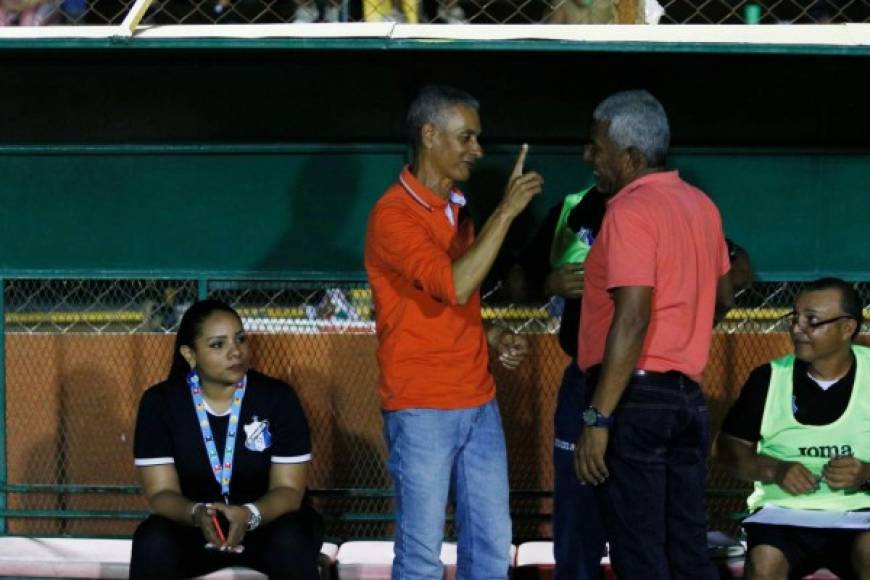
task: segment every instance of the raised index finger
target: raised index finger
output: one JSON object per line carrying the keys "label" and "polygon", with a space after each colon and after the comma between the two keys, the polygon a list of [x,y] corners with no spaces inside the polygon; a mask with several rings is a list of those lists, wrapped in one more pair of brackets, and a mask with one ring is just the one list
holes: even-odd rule
{"label": "raised index finger", "polygon": [[523,169],[525,160],[528,150],[528,144],[524,143],[521,147],[520,151],[517,157],[511,176],[513,178],[520,177],[523,173]]}

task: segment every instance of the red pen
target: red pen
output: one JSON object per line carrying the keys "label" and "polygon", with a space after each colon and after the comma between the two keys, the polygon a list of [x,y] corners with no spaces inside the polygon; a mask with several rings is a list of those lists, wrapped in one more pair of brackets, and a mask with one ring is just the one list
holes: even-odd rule
{"label": "red pen", "polygon": [[218,537],[222,544],[226,544],[226,539],[223,531],[220,525],[220,523],[217,517],[217,513],[213,512],[211,515],[211,520],[218,536]]}

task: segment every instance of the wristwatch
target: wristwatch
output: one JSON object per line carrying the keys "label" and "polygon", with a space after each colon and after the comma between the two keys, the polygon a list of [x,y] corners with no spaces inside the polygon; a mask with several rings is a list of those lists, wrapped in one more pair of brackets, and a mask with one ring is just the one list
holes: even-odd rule
{"label": "wristwatch", "polygon": [[192,525],[197,527],[199,523],[197,517],[197,512],[200,507],[205,508],[205,504],[200,502],[196,502],[193,506],[190,513]]}
{"label": "wristwatch", "polygon": [[590,406],[583,411],[582,418],[584,425],[591,427],[604,427],[606,428],[611,426],[614,418],[603,415],[597,408]]}
{"label": "wristwatch", "polygon": [[242,506],[245,507],[249,510],[250,514],[247,524],[247,530],[251,531],[259,527],[262,521],[262,517],[260,512],[258,508],[252,503],[247,503]]}

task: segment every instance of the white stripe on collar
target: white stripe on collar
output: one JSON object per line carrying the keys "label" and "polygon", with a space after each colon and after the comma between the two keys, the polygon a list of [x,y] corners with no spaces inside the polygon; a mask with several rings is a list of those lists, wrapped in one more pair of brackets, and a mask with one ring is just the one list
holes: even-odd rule
{"label": "white stripe on collar", "polygon": [[405,180],[403,175],[399,175],[399,180],[401,184],[408,194],[420,204],[428,210],[431,211],[433,210],[432,206],[422,199]]}
{"label": "white stripe on collar", "polygon": [[[445,214],[450,224],[455,226],[455,221],[451,205],[462,207],[466,206],[466,198],[455,190],[450,190],[448,202],[445,207]],[[414,190],[409,183],[406,182],[403,175],[399,175],[399,180],[401,184],[406,191],[412,198],[429,211],[433,211],[434,208],[428,203],[418,194]]]}

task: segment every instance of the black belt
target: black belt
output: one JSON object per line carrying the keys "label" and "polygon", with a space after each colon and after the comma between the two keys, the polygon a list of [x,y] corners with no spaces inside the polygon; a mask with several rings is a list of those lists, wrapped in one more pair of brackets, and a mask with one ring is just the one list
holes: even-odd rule
{"label": "black belt", "polygon": [[[630,382],[645,384],[667,385],[679,386],[687,382],[696,383],[691,378],[679,371],[669,371],[663,372],[640,369],[633,369]],[[589,368],[586,373],[588,387],[592,387],[596,386],[599,380],[602,368],[600,364]]]}

